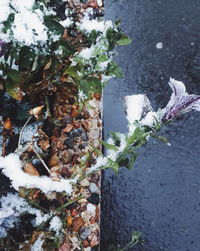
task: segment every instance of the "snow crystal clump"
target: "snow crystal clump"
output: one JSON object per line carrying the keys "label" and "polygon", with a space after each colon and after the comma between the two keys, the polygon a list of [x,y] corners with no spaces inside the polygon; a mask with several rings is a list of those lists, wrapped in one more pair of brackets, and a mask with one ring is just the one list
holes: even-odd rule
{"label": "snow crystal clump", "polygon": [[[0,218],[2,218],[1,216],[4,215],[4,216],[9,213],[9,215],[13,217],[13,222],[16,221],[19,216],[26,212],[26,213],[37,216],[36,217],[32,222],[33,225],[36,226],[40,225],[42,222],[46,222],[52,215],[52,213],[47,214],[43,214],[40,210],[33,208],[22,198],[17,194],[8,193],[7,195],[2,197],[0,200],[1,206],[1,210]],[[14,227],[13,223],[12,226],[10,223],[10,228]]]}
{"label": "snow crystal clump", "polygon": [[17,154],[11,154],[5,157],[0,157],[0,169],[2,169],[3,174],[7,176],[12,182],[12,186],[18,191],[20,187],[33,188],[37,188],[41,190],[42,192],[46,193],[54,191],[59,192],[66,192],[67,194],[71,194],[72,192],[72,183],[76,181],[72,180],[66,180],[62,178],[58,181],[53,181],[51,178],[43,176],[40,177],[36,176],[32,176],[26,173],[22,170],[22,164]]}
{"label": "snow crystal clump", "polygon": [[57,234],[55,235],[59,235],[60,231],[61,231],[62,225],[61,219],[57,216],[54,216],[51,220],[49,224],[50,225],[49,228],[50,231],[53,231]]}
{"label": "snow crystal clump", "polygon": [[136,95],[126,96],[125,99],[125,103],[127,116],[126,116],[129,123],[129,132],[131,133],[135,131],[136,126],[134,123],[137,121],[139,121],[147,115],[147,113],[151,111],[152,109],[151,105],[146,95],[140,94]]}
{"label": "snow crystal clump", "polygon": [[33,245],[32,244],[31,251],[43,251],[42,244],[43,246],[44,241],[43,237],[45,236],[42,234],[39,235],[39,236]]}

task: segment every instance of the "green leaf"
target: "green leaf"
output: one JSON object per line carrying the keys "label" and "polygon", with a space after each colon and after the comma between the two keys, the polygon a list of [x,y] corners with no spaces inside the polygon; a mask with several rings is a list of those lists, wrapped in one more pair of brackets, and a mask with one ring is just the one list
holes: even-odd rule
{"label": "green leaf", "polygon": [[107,69],[107,74],[112,75],[112,76],[120,78],[124,76],[123,75],[121,69],[116,63],[112,61],[112,62],[109,63]]}
{"label": "green leaf", "polygon": [[33,65],[34,61],[36,57],[36,55],[34,51],[29,47],[27,46],[23,46],[20,51],[19,54],[19,66],[20,70],[25,71],[27,71],[31,69]]}
{"label": "green leaf", "polygon": [[90,96],[94,93],[100,93],[101,95],[102,89],[102,85],[101,81],[97,78],[93,77],[87,77],[89,78],[82,79],[79,83],[80,90],[82,90],[84,94],[88,97],[92,97]]}
{"label": "green leaf", "polygon": [[100,150],[96,147],[94,145],[90,144],[90,145],[94,151],[98,156],[103,156],[102,152],[100,151],[102,150]]}
{"label": "green leaf", "polygon": [[109,158],[108,157],[107,163],[108,163],[106,167],[103,167],[103,169],[111,168],[117,175],[119,171],[119,166],[116,162]]}
{"label": "green leaf", "polygon": [[76,66],[70,66],[66,69],[64,73],[69,75],[71,77],[75,79],[79,78],[78,73],[79,68],[77,64]]}
{"label": "green leaf", "polygon": [[115,145],[109,144],[102,140],[98,140],[100,141],[103,146],[104,144],[104,148],[105,146],[108,150],[112,150],[116,152],[118,151],[118,149]]}
{"label": "green leaf", "polygon": [[89,37],[90,41],[94,44],[96,44],[96,40],[98,36],[98,32],[96,30],[92,30]]}
{"label": "green leaf", "polygon": [[132,152],[130,155],[129,163],[128,163],[126,167],[129,171],[130,170],[132,169],[134,164],[137,157],[137,154],[136,154]]}
{"label": "green leaf", "polygon": [[44,23],[46,27],[47,27],[50,32],[51,30],[54,34],[58,35],[62,35],[64,32],[64,28],[57,20],[56,21],[54,16],[45,16],[44,19]]}
{"label": "green leaf", "polygon": [[8,76],[6,80],[6,89],[9,95],[15,99],[17,100],[21,100],[23,96],[23,94],[20,88],[20,85],[23,79],[22,75],[17,71],[15,70],[9,70],[8,72]]}
{"label": "green leaf", "polygon": [[131,43],[132,41],[130,38],[124,35],[121,39],[117,41],[117,45],[127,45]]}

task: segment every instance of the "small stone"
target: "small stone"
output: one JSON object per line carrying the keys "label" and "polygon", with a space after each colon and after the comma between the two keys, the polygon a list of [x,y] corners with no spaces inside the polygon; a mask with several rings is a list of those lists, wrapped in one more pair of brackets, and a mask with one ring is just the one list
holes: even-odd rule
{"label": "small stone", "polygon": [[90,186],[90,184],[88,180],[86,179],[82,179],[84,180],[80,181],[80,185],[84,187],[86,187]]}
{"label": "small stone", "polygon": [[76,217],[78,213],[76,209],[74,207],[71,211],[71,215],[72,217]]}
{"label": "small stone", "polygon": [[85,251],[91,251],[91,247],[88,247],[83,250]]}
{"label": "small stone", "polygon": [[66,115],[62,120],[65,124],[72,124],[73,123],[73,119],[70,115]]}
{"label": "small stone", "polygon": [[61,175],[65,178],[70,178],[71,176],[71,174],[68,168],[67,167],[63,167],[61,173]]}
{"label": "small stone", "polygon": [[87,227],[83,228],[82,228],[80,232],[80,236],[82,239],[86,239],[91,233],[91,228]]}
{"label": "small stone", "polygon": [[56,153],[54,154],[50,157],[50,158],[48,162],[49,166],[52,167],[58,165],[59,159]]}
{"label": "small stone", "polygon": [[99,137],[99,130],[97,130],[91,129],[89,133],[89,138],[92,139],[98,139]]}
{"label": "small stone", "polygon": [[82,126],[84,130],[88,132],[89,130],[88,122],[86,120],[82,120],[84,121],[81,121]]}
{"label": "small stone", "polygon": [[78,202],[79,204],[84,203],[88,202],[87,201],[84,197],[82,200],[81,198]]}
{"label": "small stone", "polygon": [[82,132],[81,135],[81,137],[83,141],[88,141],[88,137],[86,132]]}
{"label": "small stone", "polygon": [[74,148],[74,144],[72,139],[66,139],[64,142],[64,143],[68,149],[73,149]]}
{"label": "small stone", "polygon": [[67,243],[65,241],[59,249],[59,251],[71,251],[71,247],[70,243]]}
{"label": "small stone", "polygon": [[94,204],[88,203],[87,206],[87,211],[93,214],[94,216],[96,213],[96,206],[92,205]]}
{"label": "small stone", "polygon": [[74,121],[73,124],[73,125],[75,128],[79,128],[80,127],[80,123],[78,121]]}
{"label": "small stone", "polygon": [[90,224],[94,224],[96,222],[96,218],[95,217],[91,217],[90,220]]}
{"label": "small stone", "polygon": [[79,129],[75,129],[70,132],[70,137],[71,137],[75,138],[80,137],[81,133],[81,130]]}
{"label": "small stone", "polygon": [[80,0],[73,0],[74,7],[75,6],[81,5],[80,4]]}
{"label": "small stone", "polygon": [[86,4],[88,0],[80,0],[82,4],[83,3]]}
{"label": "small stone", "polygon": [[89,188],[91,192],[91,193],[95,193],[99,194],[100,193],[100,189],[99,188],[95,183],[91,183],[89,187]]}
{"label": "small stone", "polygon": [[89,242],[87,240],[83,240],[83,247],[85,248],[89,247]]}
{"label": "small stone", "polygon": [[103,6],[103,4],[102,0],[97,0],[97,3],[99,7]]}
{"label": "small stone", "polygon": [[74,232],[78,232],[84,225],[85,224],[84,220],[80,217],[78,217],[74,219],[73,222],[73,228],[72,228]]}
{"label": "small stone", "polygon": [[71,130],[72,132],[73,126],[72,124],[68,124],[63,130],[64,133],[69,133]]}
{"label": "small stone", "polygon": [[93,234],[90,240],[90,246],[93,247],[97,246],[99,243],[98,237],[97,236]]}
{"label": "small stone", "polygon": [[94,96],[97,100],[101,100],[101,94],[95,93]]}
{"label": "small stone", "polygon": [[100,201],[99,194],[97,193],[92,193],[90,197],[86,200],[89,200],[87,201],[95,205],[98,205]]}

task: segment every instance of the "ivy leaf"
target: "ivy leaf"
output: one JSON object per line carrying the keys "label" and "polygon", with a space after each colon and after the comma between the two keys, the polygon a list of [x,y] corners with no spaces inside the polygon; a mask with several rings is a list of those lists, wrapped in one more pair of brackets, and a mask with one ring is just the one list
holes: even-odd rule
{"label": "ivy leaf", "polygon": [[89,39],[93,44],[96,44],[96,40],[98,36],[98,32],[96,30],[92,30],[90,34]]}
{"label": "ivy leaf", "polygon": [[44,22],[45,26],[49,29],[48,30],[53,32],[57,35],[62,35],[64,32],[64,28],[59,22],[52,18],[55,18],[52,16],[45,16],[44,18]]}
{"label": "ivy leaf", "polygon": [[118,78],[122,78],[123,76],[121,69],[116,63],[112,61],[112,63],[111,61],[108,65],[107,72],[108,75],[111,75]]}
{"label": "ivy leaf", "polygon": [[98,78],[94,77],[89,77],[84,79],[83,79],[79,82],[80,90],[82,90],[84,94],[88,97],[92,97],[90,96],[94,93],[100,93],[101,95],[102,89],[102,84],[100,80]]}
{"label": "ivy leaf", "polygon": [[64,73],[69,75],[71,77],[75,79],[75,80],[78,79],[79,75],[78,77],[78,72],[79,68],[77,64],[76,66],[69,66],[67,69],[67,71],[66,69]]}
{"label": "ivy leaf", "polygon": [[118,149],[115,145],[109,144],[102,140],[99,140],[102,145],[104,145],[104,148],[105,146],[108,150],[112,150],[116,152],[118,151]]}
{"label": "ivy leaf", "polygon": [[121,39],[117,41],[117,45],[127,45],[131,43],[133,41],[127,36],[123,35]]}
{"label": "ivy leaf", "polygon": [[9,95],[15,99],[20,101],[22,99],[23,95],[23,93],[20,87],[20,85],[23,79],[21,74],[18,71],[14,70],[9,70],[8,72],[8,76],[6,80],[6,89]]}

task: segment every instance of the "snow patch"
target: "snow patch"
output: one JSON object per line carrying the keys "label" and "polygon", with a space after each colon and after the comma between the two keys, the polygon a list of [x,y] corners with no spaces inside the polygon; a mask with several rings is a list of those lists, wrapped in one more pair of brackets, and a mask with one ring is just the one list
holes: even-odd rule
{"label": "snow patch", "polygon": [[50,225],[49,228],[50,231],[53,231],[57,234],[55,235],[59,235],[60,231],[61,231],[62,225],[61,219],[57,216],[54,216],[51,220],[49,224]]}
{"label": "snow patch", "polygon": [[72,183],[76,181],[72,180],[66,180],[62,178],[61,178],[59,182],[57,181],[53,181],[51,178],[43,176],[38,177],[36,176],[32,176],[22,171],[22,164],[17,154],[11,154],[5,157],[0,157],[0,169],[2,169],[3,174],[7,176],[12,182],[12,186],[18,191],[20,187],[33,188],[37,188],[41,190],[42,192],[46,193],[54,191],[59,192],[66,192],[67,194],[71,194],[72,192]]}

